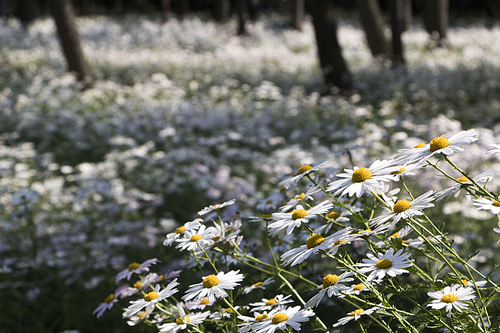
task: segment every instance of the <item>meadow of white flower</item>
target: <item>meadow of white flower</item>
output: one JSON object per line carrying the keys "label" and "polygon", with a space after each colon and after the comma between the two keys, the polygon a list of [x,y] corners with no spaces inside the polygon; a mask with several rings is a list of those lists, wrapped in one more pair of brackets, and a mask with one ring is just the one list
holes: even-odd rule
{"label": "meadow of white flower", "polygon": [[[196,17],[166,22],[141,16],[78,18],[78,27],[96,82],[94,88],[82,92],[72,76],[67,74],[51,19],[38,20],[26,32],[16,20],[0,21],[0,219],[0,288],[33,305],[48,293],[43,286],[56,280],[62,293],[77,287],[91,290],[109,286],[111,277],[130,263],[156,257],[163,261],[162,271],[189,268],[189,263],[179,258],[169,263],[176,251],[162,246],[166,235],[195,217],[200,208],[236,198],[236,203],[221,211],[223,218],[278,213],[281,206],[297,195],[293,186],[282,193],[276,183],[296,174],[299,167],[332,159],[339,170],[329,170],[328,179],[355,166],[370,166],[376,159],[387,159],[400,149],[412,147],[447,133],[452,135],[473,127],[480,138],[449,158],[473,178],[488,170],[487,188],[495,193],[499,186],[500,163],[495,155],[484,155],[492,144],[500,143],[500,126],[495,124],[500,117],[500,27],[465,26],[449,29],[450,49],[432,49],[427,35],[418,25],[404,35],[407,69],[390,70],[384,63],[373,63],[359,27],[343,20],[338,31],[344,54],[356,81],[356,90],[351,96],[323,96],[312,25],[306,22],[304,32],[275,28],[276,17],[265,17],[249,26],[249,36],[235,37],[235,23],[220,26]],[[483,205],[475,208],[464,186],[458,186],[435,209],[427,208],[439,227],[443,221],[456,250],[463,255],[481,250],[469,263],[485,274],[500,260],[495,243],[498,237],[492,230],[497,222]],[[437,177],[431,166],[416,171],[410,189],[417,194],[451,188],[462,174],[444,162],[437,165],[452,177]],[[308,320],[314,313],[290,307],[279,314],[287,313],[292,326]],[[243,220],[242,233],[248,237],[242,242],[257,253],[262,237],[244,233],[249,220]],[[274,244],[280,255],[307,240],[298,236],[295,244],[284,236],[285,244]],[[252,328],[268,332],[287,325],[278,320]],[[311,279],[322,272],[317,260],[303,274]],[[64,320],[56,329],[72,328],[71,315],[63,314]],[[349,319],[364,320],[354,307]],[[442,309],[435,289],[433,309]],[[184,328],[191,327],[181,307]],[[470,291],[454,290],[470,300]],[[219,226],[219,237],[226,237],[224,226]],[[133,325],[143,319],[130,316]],[[315,199],[306,210],[322,202]],[[499,275],[493,272],[491,279],[498,282]],[[315,254],[300,252],[304,259]],[[102,308],[114,304],[112,297]],[[335,321],[348,312],[341,310]],[[359,244],[353,251],[364,252]],[[422,308],[431,300],[422,299]]]}

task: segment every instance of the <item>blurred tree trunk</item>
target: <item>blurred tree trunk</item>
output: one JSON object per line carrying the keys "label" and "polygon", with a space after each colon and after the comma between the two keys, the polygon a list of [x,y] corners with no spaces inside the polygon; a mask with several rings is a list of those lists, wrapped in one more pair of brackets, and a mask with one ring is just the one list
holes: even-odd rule
{"label": "blurred tree trunk", "polygon": [[486,7],[489,15],[494,19],[500,19],[500,5],[498,2],[498,0],[487,0],[486,3]]}
{"label": "blurred tree trunk", "polygon": [[162,19],[163,22],[166,22],[170,13],[171,9],[171,5],[170,0],[161,0]]}
{"label": "blurred tree trunk", "polygon": [[28,27],[28,26],[31,22],[35,20],[37,11],[37,1],[35,0],[19,0],[17,6],[17,10],[15,14],[20,20],[24,27]]}
{"label": "blurred tree trunk", "polygon": [[365,31],[367,41],[372,54],[375,57],[390,57],[390,47],[384,33],[384,27],[382,14],[377,0],[356,0],[356,5],[359,12],[361,22]]}
{"label": "blurred tree trunk", "polygon": [[390,0],[390,13],[391,19],[392,37],[393,59],[393,66],[404,66],[405,62],[404,59],[402,39],[401,36],[404,30],[403,28],[404,24],[404,5],[403,0]]}
{"label": "blurred tree trunk", "polygon": [[292,24],[293,28],[302,31],[305,12],[305,0],[294,0],[292,1],[293,5],[293,20]]}
{"label": "blurred tree trunk", "polygon": [[403,14],[404,18],[403,31],[407,31],[412,29],[413,21],[413,19],[412,0],[404,0],[403,8],[404,13]]}
{"label": "blurred tree trunk", "polygon": [[254,21],[256,20],[259,12],[260,4],[260,0],[246,0],[248,1],[249,15],[251,20]]}
{"label": "blurred tree trunk", "polygon": [[51,0],[51,10],[55,20],[58,34],[60,39],[62,48],[68,64],[69,71],[76,73],[78,80],[84,83],[86,88],[91,87],[93,82],[89,66],[85,58],[81,45],[80,37],[76,27],[74,11],[70,0]]}
{"label": "blurred tree trunk", "polygon": [[347,90],[352,88],[352,79],[344,60],[337,37],[337,24],[335,19],[333,1],[329,0],[310,0],[310,10],[312,15],[318,49],[319,58],[323,76],[327,85],[331,88],[334,86]]}
{"label": "blurred tree trunk", "polygon": [[449,0],[425,0],[424,17],[424,22],[426,29],[431,35],[431,37],[437,41],[437,45],[441,47],[447,46],[447,35],[449,15]]}
{"label": "blurred tree trunk", "polygon": [[247,33],[246,28],[246,22],[248,18],[248,16],[245,12],[245,5],[244,0],[233,0],[235,5],[238,17],[238,35],[243,35]]}
{"label": "blurred tree trunk", "polygon": [[214,12],[216,21],[221,22],[226,22],[229,20],[230,16],[230,12],[231,8],[230,3],[231,5],[230,0],[215,0],[214,3]]}

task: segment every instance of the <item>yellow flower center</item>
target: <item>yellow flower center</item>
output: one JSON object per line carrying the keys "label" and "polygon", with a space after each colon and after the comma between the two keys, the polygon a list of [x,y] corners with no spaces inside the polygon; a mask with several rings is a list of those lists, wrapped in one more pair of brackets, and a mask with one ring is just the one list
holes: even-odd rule
{"label": "yellow flower center", "polygon": [[371,178],[373,175],[369,169],[362,167],[359,168],[353,172],[352,178],[352,182],[357,183],[363,182]]}
{"label": "yellow flower center", "polygon": [[268,219],[266,218],[271,218],[272,216],[272,214],[263,214],[262,217]]}
{"label": "yellow flower center", "polygon": [[312,169],[312,166],[310,165],[303,165],[305,166],[301,166],[298,170],[298,175],[302,174]]}
{"label": "yellow flower center", "polygon": [[303,193],[297,196],[296,197],[295,199],[297,200],[301,200],[305,197],[305,193]]}
{"label": "yellow flower center", "polygon": [[186,315],[184,320],[178,318],[177,320],[176,318],[176,324],[178,325],[182,325],[186,323],[190,322],[190,318]]}
{"label": "yellow flower center", "polygon": [[220,279],[215,275],[213,274],[208,276],[203,279],[203,287],[206,288],[211,288],[218,285],[220,283]]}
{"label": "yellow flower center", "polygon": [[273,200],[269,199],[271,200],[266,201],[266,204],[272,204],[273,202]]}
{"label": "yellow flower center", "polygon": [[339,217],[340,217],[340,213],[333,211],[331,212],[326,216],[329,218],[335,220]]}
{"label": "yellow flower center", "polygon": [[444,148],[450,145],[450,143],[448,139],[446,137],[442,136],[440,137],[434,138],[434,139],[430,141],[430,151],[433,152]]}
{"label": "yellow flower center", "polygon": [[267,314],[263,314],[261,315],[260,315],[256,317],[255,318],[256,321],[259,322],[263,320],[265,320],[269,319],[269,316]]}
{"label": "yellow flower center", "polygon": [[134,288],[139,289],[142,285],[142,281],[140,281],[136,282],[133,286]]}
{"label": "yellow flower center", "polygon": [[443,296],[442,295],[441,301],[442,301],[446,303],[451,303],[456,301],[457,299],[456,295],[452,294],[447,294]]}
{"label": "yellow flower center", "polygon": [[425,144],[423,141],[422,143],[414,146],[413,148],[422,148],[426,145]]}
{"label": "yellow flower center", "polygon": [[463,286],[467,285],[468,282],[467,279],[462,279],[461,281],[462,285],[465,285]]}
{"label": "yellow flower center", "polygon": [[402,199],[402,200],[397,201],[394,205],[393,209],[394,213],[401,213],[407,210],[411,207],[411,205],[406,199]]}
{"label": "yellow flower center", "polygon": [[336,284],[338,282],[339,278],[337,275],[327,274],[323,279],[323,289],[325,289]]}
{"label": "yellow flower center", "polygon": [[358,284],[354,286],[353,289],[353,290],[358,291],[359,291],[365,288],[366,287],[362,284]]}
{"label": "yellow flower center", "polygon": [[288,320],[288,316],[284,313],[282,313],[280,312],[272,317],[272,324],[278,324],[282,322],[284,322]]}
{"label": "yellow flower center", "polygon": [[175,232],[176,234],[180,234],[184,232],[186,229],[186,227],[184,226],[180,226],[182,227],[176,228]]}
{"label": "yellow flower center", "polygon": [[340,246],[342,244],[347,242],[347,240],[339,240],[335,242],[334,245],[336,246]]}
{"label": "yellow flower center", "polygon": [[216,237],[211,238],[212,241],[217,242],[220,240],[220,236],[216,236]]}
{"label": "yellow flower center", "polygon": [[403,173],[403,172],[407,170],[403,167],[402,168],[396,171],[391,172],[392,175],[395,175]]}
{"label": "yellow flower center", "polygon": [[382,260],[378,260],[376,266],[379,269],[387,269],[391,267],[392,267],[392,262],[390,260],[386,259],[380,259]]}
{"label": "yellow flower center", "polygon": [[307,239],[307,248],[310,249],[318,246],[325,241],[325,238],[318,234],[314,234]]}
{"label": "yellow flower center", "polygon": [[350,316],[354,317],[358,315],[358,316],[362,314],[364,311],[364,310],[360,308],[361,309],[358,309],[350,313],[349,312],[349,316]]}
{"label": "yellow flower center", "polygon": [[114,294],[110,294],[105,300],[105,303],[108,304],[112,302],[114,300],[115,296]]}
{"label": "yellow flower center", "polygon": [[496,207],[500,207],[500,201],[494,200],[492,204],[492,205]]}
{"label": "yellow flower center", "polygon": [[223,312],[227,313],[231,313],[234,311],[230,308],[227,308],[223,310],[225,311]]}
{"label": "yellow flower center", "polygon": [[135,270],[136,269],[140,267],[140,264],[135,262],[131,264],[128,267],[129,271]]}
{"label": "yellow flower center", "polygon": [[292,212],[292,220],[295,220],[303,218],[308,215],[307,211],[304,209],[297,209]]}
{"label": "yellow flower center", "polygon": [[144,299],[148,302],[149,302],[159,297],[159,294],[154,291],[152,291],[148,293],[144,296]]}
{"label": "yellow flower center", "polygon": [[399,236],[399,232],[397,232],[395,233],[388,237],[392,238],[395,238]]}
{"label": "yellow flower center", "polygon": [[274,299],[268,299],[270,300],[266,301],[265,305],[267,306],[271,306],[276,304],[278,302]]}
{"label": "yellow flower center", "polygon": [[202,236],[198,234],[196,234],[190,237],[190,239],[191,242],[196,242],[200,240],[201,238],[202,240]]}
{"label": "yellow flower center", "polygon": [[463,176],[459,178],[457,178],[458,181],[463,182],[464,182],[464,183],[469,181],[469,179],[467,177]]}
{"label": "yellow flower center", "polygon": [[139,320],[145,319],[144,318],[147,314],[147,312],[145,311],[141,311],[138,317]]}
{"label": "yellow flower center", "polygon": [[200,299],[200,304],[203,305],[209,304],[209,300],[208,297],[203,298],[201,301]]}
{"label": "yellow flower center", "polygon": [[263,282],[258,282],[252,285],[255,287],[257,287],[263,285]]}
{"label": "yellow flower center", "polygon": [[363,234],[365,232],[369,233],[369,232],[373,231],[369,228],[368,229],[359,231],[358,234]]}

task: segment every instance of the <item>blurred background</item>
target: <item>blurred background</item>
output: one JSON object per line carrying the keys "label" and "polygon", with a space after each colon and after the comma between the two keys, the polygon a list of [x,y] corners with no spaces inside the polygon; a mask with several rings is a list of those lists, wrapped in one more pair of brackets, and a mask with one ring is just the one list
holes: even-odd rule
{"label": "blurred background", "polygon": [[[239,201],[226,213],[246,215],[274,212],[254,208],[277,190],[277,180],[302,165],[321,160],[336,159],[342,166],[364,165],[445,133],[476,127],[482,139],[454,162],[476,174],[487,169],[500,172],[494,157],[483,157],[489,144],[500,143],[500,23],[500,4],[494,0],[336,0],[95,0],[0,0],[0,295],[0,332],[147,332],[147,327],[128,327],[116,308],[97,319],[91,313],[116,287],[111,278],[131,263],[159,257],[158,272],[185,269],[170,248],[162,246],[165,234],[193,218],[205,206],[235,198]],[[444,210],[433,212],[459,236],[454,243],[464,254],[482,248],[481,255],[474,258],[479,268],[491,268],[500,258],[490,246],[498,241],[491,230],[498,222],[457,199],[447,202]],[[434,180],[432,173],[420,177],[415,188],[439,190],[452,185],[447,179]],[[183,270],[182,277],[189,280],[191,272]],[[494,180],[490,185],[493,191],[499,186]]]}

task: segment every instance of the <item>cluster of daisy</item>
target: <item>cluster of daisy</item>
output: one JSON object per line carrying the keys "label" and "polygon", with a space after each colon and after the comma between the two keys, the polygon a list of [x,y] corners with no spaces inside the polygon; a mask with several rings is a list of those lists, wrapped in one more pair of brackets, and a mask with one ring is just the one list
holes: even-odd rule
{"label": "cluster of daisy", "polygon": [[[283,189],[271,195],[264,204],[259,204],[259,210],[267,212],[261,216],[240,214],[228,217],[222,213],[236,204],[236,199],[209,206],[199,211],[197,219],[186,223],[167,235],[164,243],[187,255],[188,267],[202,272],[201,281],[186,288],[176,278],[163,288],[160,283],[168,279],[151,272],[132,286],[121,286],[94,311],[100,316],[119,299],[142,292],[143,298],[131,302],[122,315],[135,325],[139,320],[156,326],[163,332],[190,329],[198,331],[224,325],[240,332],[270,333],[289,328],[298,331],[305,322],[310,322],[326,332],[328,327],[320,316],[321,308],[344,303],[353,309],[344,317],[337,318],[332,327],[347,325],[354,320],[365,330],[377,326],[391,328],[391,320],[405,327],[415,320],[425,321],[429,326],[445,328],[452,331],[463,325],[484,331],[493,325],[490,317],[483,318],[489,304],[483,300],[487,283],[497,286],[491,279],[459,256],[446,234],[435,225],[426,213],[438,202],[463,191],[474,198],[472,204],[493,214],[500,214],[498,196],[484,187],[492,173],[486,172],[472,178],[449,159],[451,155],[464,151],[463,147],[479,139],[474,129],[451,135],[443,135],[409,149],[403,149],[387,160],[378,160],[367,167],[355,167],[338,174],[338,166],[334,161],[304,165],[278,185]],[[407,178],[417,175],[420,169],[430,168],[449,178],[454,179],[439,165],[446,162],[463,175],[455,180],[457,185],[440,192],[431,190],[415,197],[406,182]],[[140,264],[133,264],[116,276],[116,282],[147,271],[158,260],[152,259]],[[269,295],[277,282],[289,292],[256,301],[253,295],[259,291]],[[421,294],[425,290],[428,304],[416,312],[408,308],[408,298],[415,305],[422,301],[407,293]],[[240,282],[254,279],[252,271],[269,275],[266,279],[244,286]],[[265,252],[251,242],[263,239],[269,246]],[[263,230],[261,237],[255,236],[255,230],[247,234],[245,225]],[[454,322],[443,321],[439,312],[443,309]],[[180,301],[171,297],[184,287],[185,291]],[[296,193],[302,183],[307,183],[307,191]],[[228,266],[238,266],[238,270],[230,270]],[[413,232],[417,237],[407,238]],[[474,280],[479,276],[487,280]],[[469,322],[460,324],[466,317]],[[491,299],[499,298],[490,294]]]}

